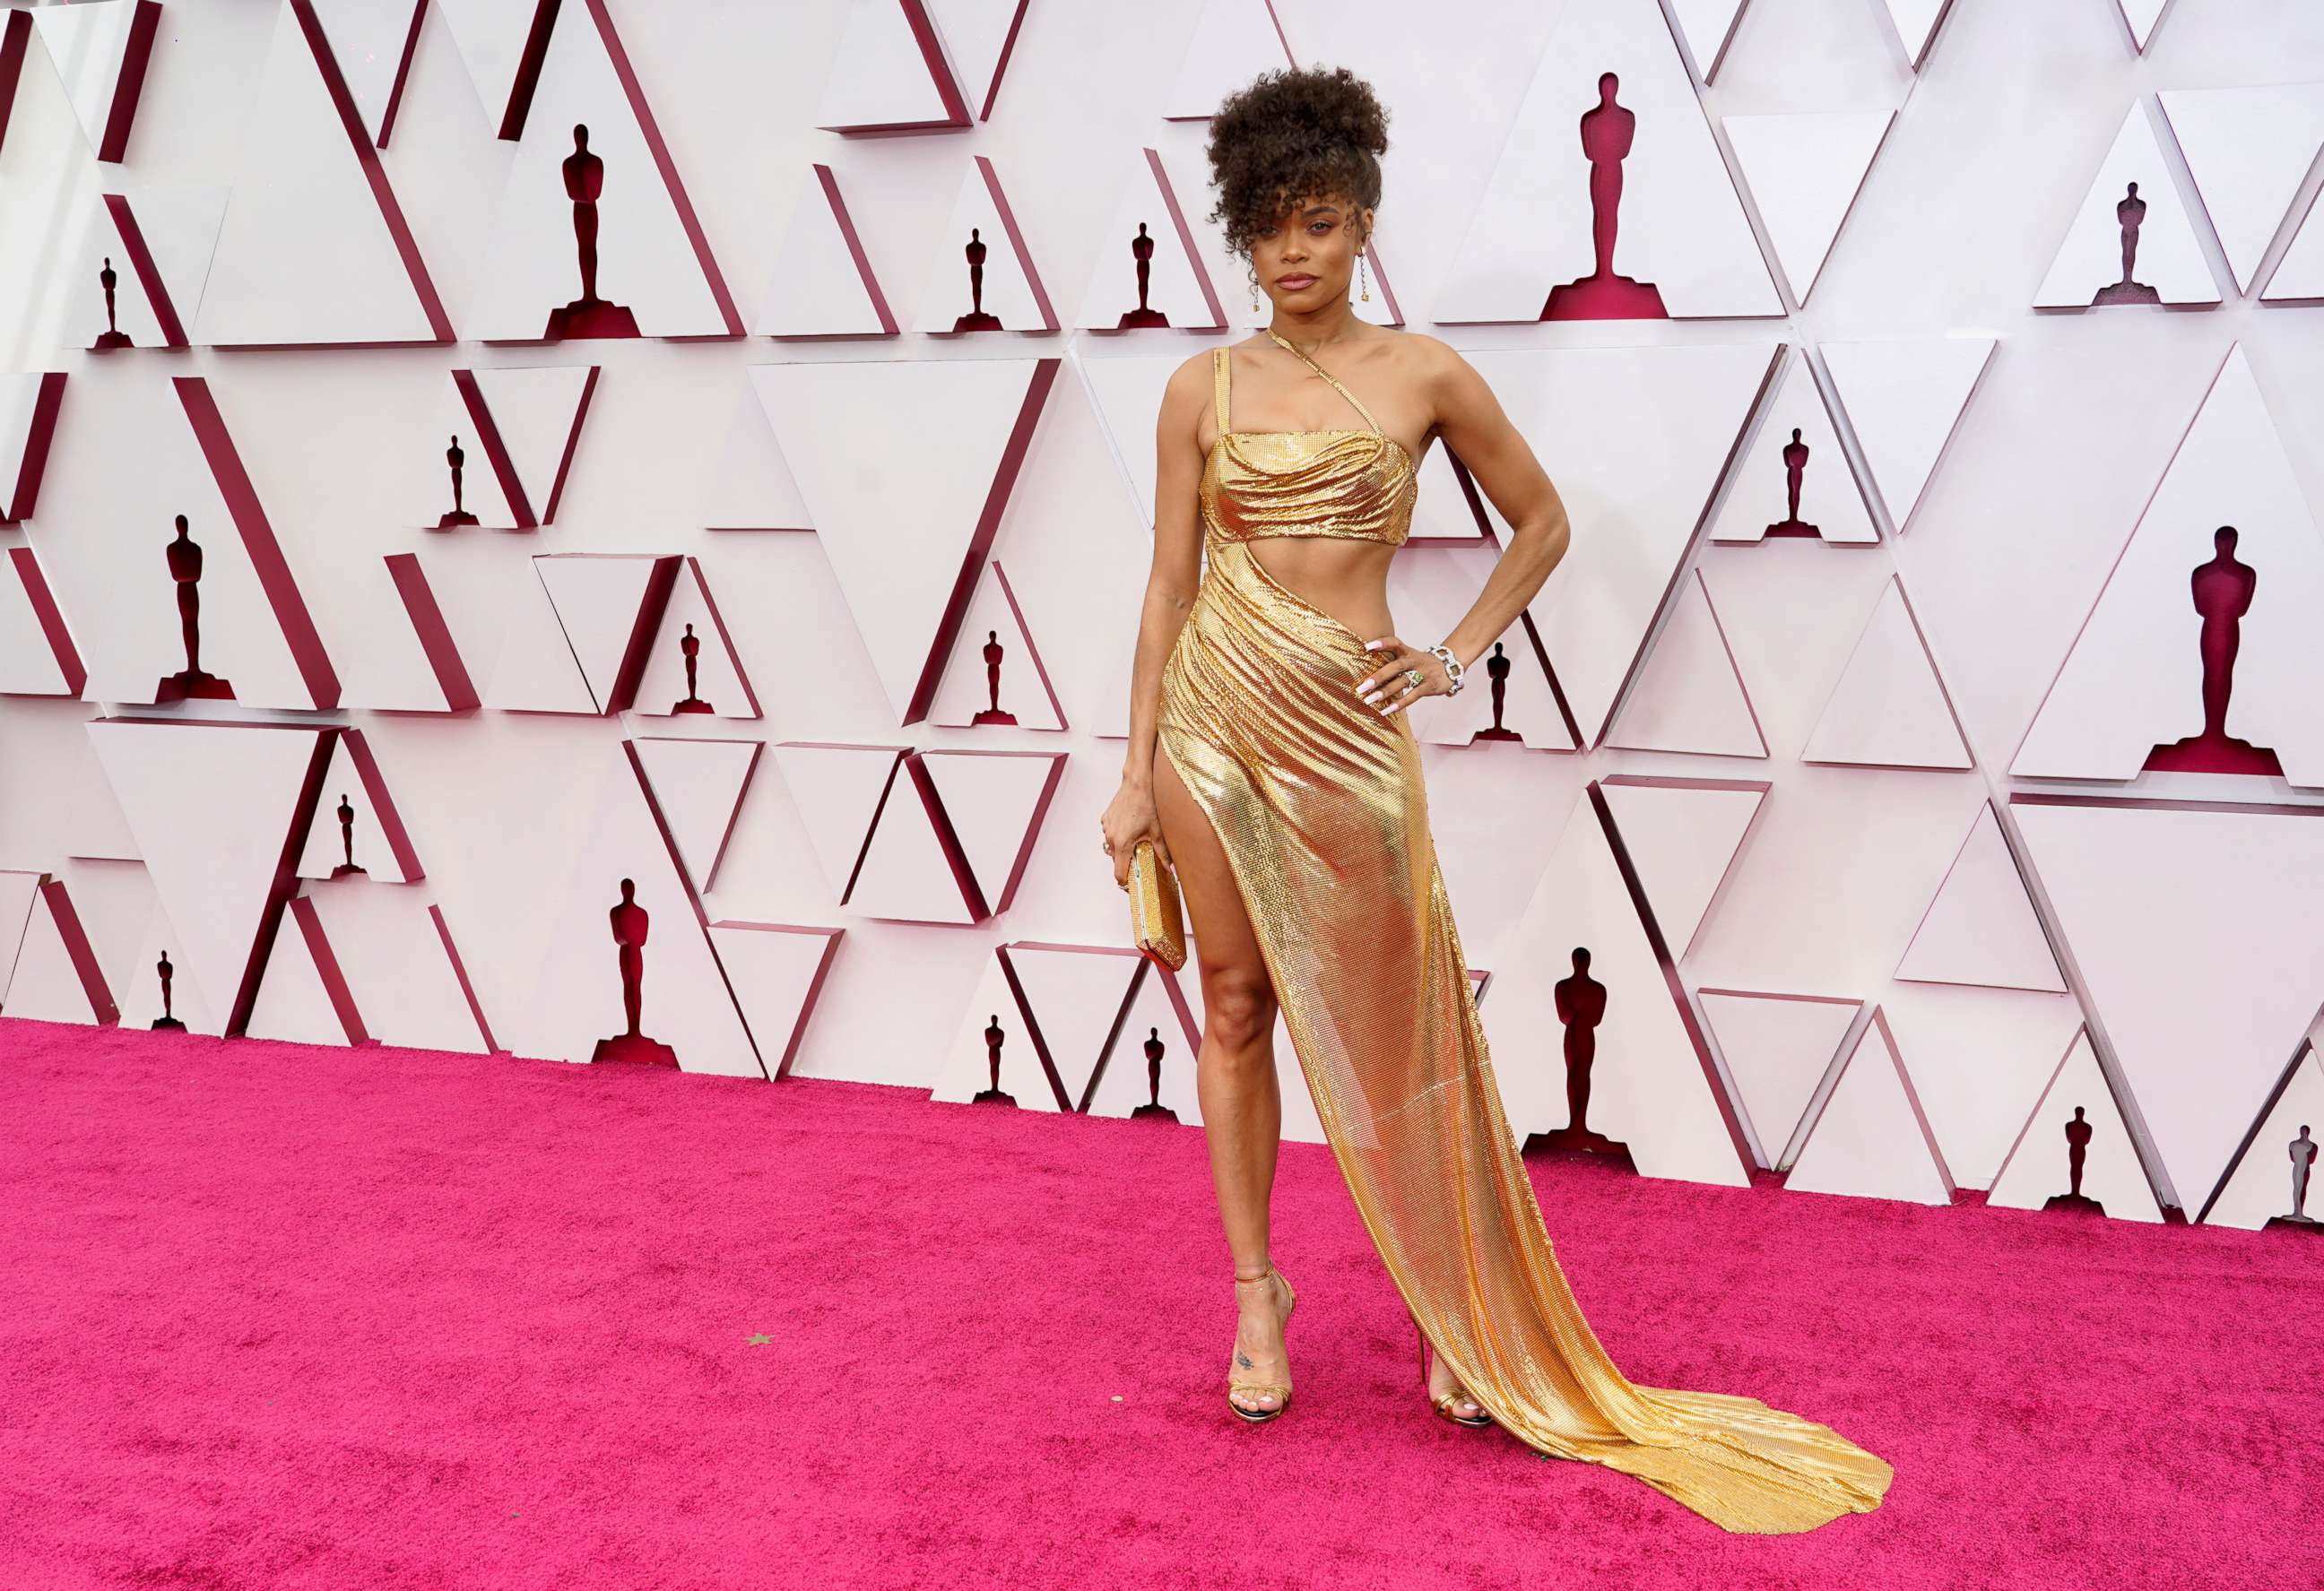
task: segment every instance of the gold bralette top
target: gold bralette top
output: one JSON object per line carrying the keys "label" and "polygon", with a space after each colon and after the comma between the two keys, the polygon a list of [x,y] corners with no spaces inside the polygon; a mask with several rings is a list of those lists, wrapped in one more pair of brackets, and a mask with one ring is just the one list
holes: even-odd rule
{"label": "gold bralette top", "polygon": [[1219,433],[1206,457],[1198,495],[1207,533],[1226,541],[1246,541],[1267,537],[1333,537],[1400,545],[1407,538],[1417,485],[1416,464],[1401,444],[1380,430],[1368,409],[1341,383],[1270,329],[1268,335],[1341,392],[1365,419],[1370,429],[1237,432],[1229,428],[1229,350],[1213,350],[1214,402]]}

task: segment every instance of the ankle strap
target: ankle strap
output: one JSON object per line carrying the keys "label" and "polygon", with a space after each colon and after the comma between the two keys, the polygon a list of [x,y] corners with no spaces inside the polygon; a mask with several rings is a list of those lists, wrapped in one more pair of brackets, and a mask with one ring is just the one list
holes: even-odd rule
{"label": "ankle strap", "polygon": [[1256,1283],[1269,1280],[1276,1274],[1271,1263],[1268,1269],[1258,1275],[1246,1277],[1238,1273],[1233,1279],[1239,1283]]}

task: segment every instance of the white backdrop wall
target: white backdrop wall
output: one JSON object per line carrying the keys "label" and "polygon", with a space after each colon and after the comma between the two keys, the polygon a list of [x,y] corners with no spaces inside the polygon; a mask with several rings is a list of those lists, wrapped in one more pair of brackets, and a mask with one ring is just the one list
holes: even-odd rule
{"label": "white backdrop wall", "polygon": [[[166,0],[122,161],[96,160],[120,52],[36,11],[0,148],[0,371],[69,377],[52,411],[18,378],[0,400],[0,486],[37,456],[38,501],[0,530],[0,978],[9,1015],[150,1024],[165,948],[194,1029],[587,1059],[623,1020],[607,915],[625,876],[651,915],[643,1027],[695,1071],[866,1079],[964,1099],[986,1086],[989,1022],[1019,1104],[1125,1113],[1142,1102],[1148,1029],[1166,1044],[1162,1100],[1190,1123],[1199,984],[1141,970],[1093,828],[1120,775],[1129,639],[1149,557],[1154,399],[1176,363],[1257,325],[1240,268],[1218,247],[1194,105],[1286,58],[1259,4],[928,4],[966,124],[877,137],[829,131],[945,107],[890,0],[565,0],[522,141],[497,138],[530,4],[288,4]],[[1586,943],[1609,990],[1591,1117],[1649,1173],[1735,1183],[1756,1163],[1821,1191],[2042,1206],[2067,1191],[2068,1120],[2093,1124],[2081,1191],[2117,1217],[2287,1215],[2286,1145],[2324,1107],[2309,1035],[2323,997],[2324,792],[2311,704],[2324,455],[2324,221],[2305,232],[2324,122],[2324,16],[2294,0],[2177,0],[2139,44],[2116,0],[1955,0],[1928,39],[1892,0],[1789,0],[1697,3],[1273,0],[1293,56],[1366,75],[1393,111],[1368,317],[1445,339],[1484,371],[1574,510],[1574,556],[1508,638],[1510,742],[1474,742],[1481,690],[1422,714],[1434,828],[1514,1122],[1528,1133],[1568,1126],[1551,988]],[[1616,267],[1665,283],[1672,320],[1529,319],[1590,262],[1574,124],[1604,60],[1641,116]],[[2277,752],[2282,775],[2142,769],[2144,750],[2202,729],[2192,571],[2229,522],[2257,576],[2227,728]],[[1438,448],[1390,598],[1406,639],[1435,640],[1481,585],[1495,548]],[[578,291],[557,168],[579,118],[606,161],[604,289],[654,336],[544,343],[533,324]],[[183,663],[163,547],[182,511],[203,548],[204,663],[237,697],[155,704],[155,683]],[[2115,279],[2120,171],[2157,162],[2139,245],[2166,303],[2072,309]],[[1168,329],[1101,331],[1130,307],[1124,218],[1148,220]],[[190,347],[169,349],[105,195],[132,213]],[[972,224],[1001,331],[952,336]],[[1800,512],[1822,536],[1775,537],[1791,427],[1812,448]],[[452,431],[482,528],[438,531]],[[93,354],[107,253],[132,349]],[[687,623],[713,715],[672,715]],[[1011,724],[977,723],[992,630]],[[362,875],[338,877],[341,794],[356,808]],[[1284,1040],[1291,1134],[1319,1136]],[[364,157],[329,95],[324,58],[346,82]]]}

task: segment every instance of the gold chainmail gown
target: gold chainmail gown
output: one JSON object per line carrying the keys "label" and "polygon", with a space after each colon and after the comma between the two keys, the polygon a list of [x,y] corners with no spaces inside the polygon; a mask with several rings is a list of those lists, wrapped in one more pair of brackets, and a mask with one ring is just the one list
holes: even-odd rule
{"label": "gold chainmail gown", "polygon": [[1794,1533],[1878,1506],[1893,1467],[1824,1426],[1742,1395],[1633,1385],[1615,1366],[1582,1314],[1558,1264],[1506,1117],[1432,841],[1419,750],[1406,713],[1384,716],[1351,689],[1377,666],[1354,632],[1278,584],[1251,556],[1250,542],[1273,536],[1333,536],[1402,544],[1416,489],[1415,461],[1329,373],[1307,362],[1364,416],[1369,430],[1236,433],[1228,429],[1228,354],[1213,352],[1218,428],[1200,485],[1207,571],[1161,676],[1159,743],[1222,839],[1328,1141],[1388,1271],[1430,1340],[1480,1405],[1531,1448],[1634,1475],[1733,1532]]}

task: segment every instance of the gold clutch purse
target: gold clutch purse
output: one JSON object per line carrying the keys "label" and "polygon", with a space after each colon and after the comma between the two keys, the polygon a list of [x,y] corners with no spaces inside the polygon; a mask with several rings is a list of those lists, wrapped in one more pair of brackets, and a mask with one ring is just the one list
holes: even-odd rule
{"label": "gold clutch purse", "polygon": [[1182,969],[1186,960],[1180,897],[1173,871],[1159,861],[1150,839],[1140,840],[1134,848],[1129,869],[1128,890],[1130,903],[1133,943],[1138,950],[1173,971]]}

